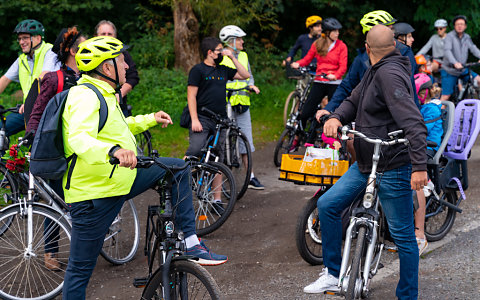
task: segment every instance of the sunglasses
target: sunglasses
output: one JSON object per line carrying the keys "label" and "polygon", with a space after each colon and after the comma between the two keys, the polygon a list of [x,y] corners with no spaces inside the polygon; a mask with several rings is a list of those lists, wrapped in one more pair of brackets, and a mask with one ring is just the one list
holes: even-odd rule
{"label": "sunglasses", "polygon": [[437,27],[437,29],[436,27],[437,31],[443,30],[447,28],[445,27]]}

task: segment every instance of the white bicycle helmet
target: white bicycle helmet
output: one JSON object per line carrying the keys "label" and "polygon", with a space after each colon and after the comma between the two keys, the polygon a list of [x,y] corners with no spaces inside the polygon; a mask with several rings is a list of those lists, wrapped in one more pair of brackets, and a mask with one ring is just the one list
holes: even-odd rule
{"label": "white bicycle helmet", "polygon": [[448,26],[448,22],[444,19],[439,19],[435,21],[434,26],[435,28],[442,27],[446,27]]}
{"label": "white bicycle helmet", "polygon": [[237,26],[233,25],[229,25],[224,27],[220,30],[219,37],[222,42],[225,43],[231,38],[237,38],[246,36],[246,34],[242,29]]}

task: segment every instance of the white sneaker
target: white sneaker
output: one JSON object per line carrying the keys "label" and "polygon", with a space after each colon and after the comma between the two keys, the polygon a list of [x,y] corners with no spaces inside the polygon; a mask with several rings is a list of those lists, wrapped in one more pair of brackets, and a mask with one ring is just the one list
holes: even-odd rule
{"label": "white sneaker", "polygon": [[339,291],[339,287],[337,286],[338,282],[338,278],[328,273],[328,268],[324,268],[318,279],[314,282],[304,288],[304,292],[307,293],[313,294],[320,293],[327,291],[331,291],[335,292]]}

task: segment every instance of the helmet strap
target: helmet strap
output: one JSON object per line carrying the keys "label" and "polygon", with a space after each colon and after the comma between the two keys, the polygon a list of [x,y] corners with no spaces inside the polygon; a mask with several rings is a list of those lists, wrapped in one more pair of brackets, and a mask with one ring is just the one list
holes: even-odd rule
{"label": "helmet strap", "polygon": [[232,47],[235,52],[237,52],[236,41],[237,38],[235,36],[233,40],[233,45],[232,46],[234,47]]}
{"label": "helmet strap", "polygon": [[28,55],[33,56],[35,50],[37,50],[41,45],[43,41],[42,41],[34,47],[33,44],[33,35],[30,35],[30,40],[31,44],[30,53],[29,51]]}
{"label": "helmet strap", "polygon": [[120,90],[121,87],[118,78],[118,70],[117,66],[116,61],[117,60],[113,59],[113,64],[114,66],[116,79],[111,78],[102,73],[95,69],[93,72],[101,77],[110,81],[114,83],[116,87],[115,86],[115,91],[119,93],[120,101],[121,104],[122,98]]}

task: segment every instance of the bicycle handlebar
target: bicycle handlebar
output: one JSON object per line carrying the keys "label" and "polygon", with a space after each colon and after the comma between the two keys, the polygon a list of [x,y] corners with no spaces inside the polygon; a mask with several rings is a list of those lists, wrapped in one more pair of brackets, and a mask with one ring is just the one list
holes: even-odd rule
{"label": "bicycle handlebar", "polygon": [[205,107],[203,107],[202,106],[201,111],[206,113],[216,121],[216,122],[228,127],[230,127],[233,125],[232,121],[228,118],[223,118],[218,114],[212,111]]}
{"label": "bicycle handlebar", "polygon": [[2,115],[8,112],[17,112],[18,114],[19,109],[21,106],[21,104],[16,105],[18,106],[7,108],[5,110],[4,106],[0,105],[0,115]]}
{"label": "bicycle handlebar", "polygon": [[473,67],[480,66],[480,62],[472,62],[463,64],[462,65],[464,68],[468,68]]}
{"label": "bicycle handlebar", "polygon": [[[174,173],[186,169],[190,164],[191,163],[187,162],[182,166],[169,166],[162,163],[154,158],[145,156],[137,156],[137,163],[136,168],[148,168],[155,164],[159,166],[164,170],[168,170]],[[120,163],[119,159],[115,157],[111,157],[109,160],[109,164],[115,165]]]}
{"label": "bicycle handlebar", "polygon": [[350,129],[348,126],[338,127],[338,132],[342,135],[341,138],[343,140],[347,140],[349,139],[348,134],[352,134],[357,136],[361,138],[367,142],[372,144],[376,144],[389,146],[402,143],[406,145],[410,143],[409,142],[406,138],[398,138],[399,135],[403,133],[403,130],[398,130],[393,132],[387,133],[391,140],[385,140],[378,138],[370,138],[368,137],[364,134],[358,131]]}

